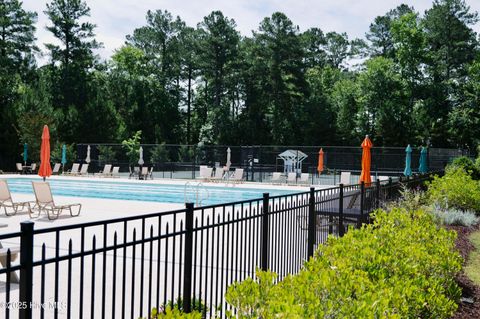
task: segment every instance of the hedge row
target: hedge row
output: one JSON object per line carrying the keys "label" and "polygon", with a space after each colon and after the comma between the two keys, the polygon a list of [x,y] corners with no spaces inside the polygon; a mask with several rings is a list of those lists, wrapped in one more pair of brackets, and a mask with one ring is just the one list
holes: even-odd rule
{"label": "hedge row", "polygon": [[389,212],[379,211],[374,214],[374,223],[355,230],[351,230],[342,238],[329,238],[327,245],[320,245],[313,258],[309,260],[299,274],[290,276],[274,285],[275,273],[257,271],[257,280],[250,279],[231,285],[226,294],[226,299],[236,310],[236,318],[448,318],[455,312],[461,292],[455,281],[455,276],[461,269],[461,258],[454,248],[455,233],[438,227],[430,214],[420,210],[412,211],[396,208]]}

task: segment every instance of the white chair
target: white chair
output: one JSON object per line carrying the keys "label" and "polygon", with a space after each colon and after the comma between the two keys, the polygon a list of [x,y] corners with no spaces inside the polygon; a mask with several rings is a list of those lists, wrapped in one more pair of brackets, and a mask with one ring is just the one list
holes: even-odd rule
{"label": "white chair", "polygon": [[223,179],[224,177],[225,172],[224,167],[216,167],[215,170],[214,176],[209,179],[212,181],[219,181]]}
{"label": "white chair", "polygon": [[149,170],[147,166],[146,166],[142,167],[142,168],[140,172],[139,179],[141,179],[146,180],[148,177]]}
{"label": "white chair", "polygon": [[88,171],[89,165],[87,162],[86,164],[82,164],[81,168],[78,174],[78,175],[83,176],[88,176]]}
{"label": "white chair", "polygon": [[351,181],[351,172],[341,172],[340,179],[340,180],[339,184],[348,185],[350,185]]}
{"label": "white chair", "polygon": [[23,167],[21,163],[16,163],[16,167],[17,171],[21,174],[23,173]]}
{"label": "white chair", "polygon": [[3,208],[6,216],[11,216],[16,214],[19,210],[19,209],[23,210],[30,211],[30,202],[13,202],[9,188],[6,180],[0,180],[0,208],[4,207]]}
{"label": "white chair", "polygon": [[213,169],[212,167],[202,166],[200,166],[199,179],[206,180],[210,179],[212,175]]}
{"label": "white chair", "polygon": [[72,175],[77,175],[79,174],[80,164],[78,163],[74,163],[72,166],[71,170],[65,173],[65,174]]}
{"label": "white chair", "polygon": [[297,173],[295,172],[289,172],[287,176],[287,181],[286,179],[287,184],[296,183],[297,181]]}
{"label": "white chair", "polygon": [[271,183],[275,184],[276,183],[281,184],[284,180],[282,173],[278,172],[273,172],[272,174]]}
{"label": "white chair", "polygon": [[31,172],[34,173],[35,173],[37,165],[36,163],[32,163],[31,166]]}
{"label": "white chair", "polygon": [[104,167],[103,171],[98,173],[94,174],[94,176],[104,177],[108,177],[112,175],[111,171],[112,169],[112,165],[110,164],[105,164]]}
{"label": "white chair", "polygon": [[231,177],[230,175],[229,181],[233,182],[238,183],[242,182],[243,180],[244,169],[238,168],[236,168],[232,175]]}
{"label": "white chair", "polygon": [[308,173],[301,173],[300,177],[298,181],[299,184],[309,184],[310,176],[310,174]]}
{"label": "white chair", "polygon": [[54,175],[58,175],[60,171],[61,165],[60,163],[55,163],[54,168],[53,166],[52,174]]}
{"label": "white chair", "polygon": [[[36,199],[36,204],[33,209],[39,210],[37,216],[35,216],[31,208],[29,212],[31,217],[37,217],[44,211],[46,213],[49,220],[57,219],[60,214],[65,210],[69,211],[72,217],[79,215],[81,210],[81,204],[77,203],[78,204],[56,205],[54,202],[49,183],[47,182],[32,182],[34,192]],[[78,208],[75,210],[72,208],[74,207]]]}
{"label": "white chair", "polygon": [[120,168],[119,166],[115,166],[115,168],[114,166],[111,173],[111,177],[120,177],[119,172],[119,168]]}

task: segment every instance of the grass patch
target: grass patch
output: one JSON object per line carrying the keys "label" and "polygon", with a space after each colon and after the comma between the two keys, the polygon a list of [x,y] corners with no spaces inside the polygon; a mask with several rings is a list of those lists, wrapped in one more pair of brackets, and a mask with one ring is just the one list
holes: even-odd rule
{"label": "grass patch", "polygon": [[471,234],[469,238],[472,243],[475,247],[475,250],[471,252],[469,256],[467,265],[465,269],[465,272],[469,279],[471,279],[476,285],[480,286],[480,230]]}

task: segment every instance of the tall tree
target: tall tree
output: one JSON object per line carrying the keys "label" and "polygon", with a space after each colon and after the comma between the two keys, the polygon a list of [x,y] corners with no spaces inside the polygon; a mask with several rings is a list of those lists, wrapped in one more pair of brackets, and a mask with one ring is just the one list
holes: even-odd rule
{"label": "tall tree", "polygon": [[60,41],[61,45],[51,44],[46,44],[46,48],[50,51],[53,89],[54,105],[61,107],[66,120],[61,123],[59,130],[68,142],[74,142],[80,135],[77,116],[82,115],[88,102],[88,90],[89,72],[94,66],[96,59],[93,50],[102,46],[94,38],[94,24],[80,21],[90,15],[90,9],[83,0],[53,0],[47,6],[45,13],[52,23],[46,29],[51,32],[55,38]]}
{"label": "tall tree", "polygon": [[435,0],[432,8],[426,11],[423,23],[425,29],[428,57],[426,70],[428,77],[429,83],[429,93],[426,106],[431,119],[436,119],[435,125],[432,129],[431,136],[433,144],[439,146],[446,146],[448,140],[446,135],[447,131],[446,125],[449,112],[458,105],[461,99],[459,88],[466,81],[468,66],[473,60],[478,52],[477,48],[478,44],[475,32],[469,27],[478,21],[478,16],[476,12],[471,12],[469,7],[464,0]]}
{"label": "tall tree", "polygon": [[17,134],[13,127],[17,125],[19,114],[14,105],[21,99],[24,92],[26,83],[33,80],[34,54],[38,49],[35,45],[35,28],[34,24],[37,16],[35,13],[24,10],[20,1],[16,0],[4,0],[0,2],[0,114],[0,144],[5,157],[11,156],[16,159],[19,141],[22,137]]}
{"label": "tall tree", "polygon": [[300,143],[304,137],[301,130],[304,117],[305,96],[308,95],[303,60],[303,51],[299,34],[299,28],[292,23],[283,13],[276,12],[270,17],[265,18],[260,24],[259,31],[254,33],[254,40],[257,45],[257,51],[254,58],[262,62],[265,72],[260,80],[262,84],[262,92],[265,96],[264,101],[268,103],[273,139],[273,143],[286,144]]}
{"label": "tall tree", "polygon": [[369,30],[366,34],[366,38],[370,43],[370,54],[373,56],[381,56],[389,58],[395,58],[395,50],[391,30],[392,22],[402,16],[413,12],[413,8],[405,4],[401,4],[401,5],[391,10],[382,16],[377,16],[374,21],[370,26]]}
{"label": "tall tree", "polygon": [[146,17],[147,25],[134,30],[132,35],[127,36],[128,44],[142,51],[146,63],[145,67],[146,73],[144,77],[145,81],[138,82],[143,88],[142,99],[138,101],[138,115],[142,120],[135,123],[143,123],[142,133],[144,141],[150,143],[168,143],[179,142],[179,132],[181,125],[181,120],[179,108],[182,100],[183,89],[180,83],[182,76],[181,53],[180,55],[181,46],[180,39],[182,31],[185,27],[185,23],[178,17],[174,18],[169,11],[156,10],[158,11],[148,11]]}
{"label": "tall tree", "polygon": [[232,105],[235,101],[235,83],[237,79],[231,75],[235,73],[237,67],[236,62],[238,58],[238,53],[240,37],[236,27],[235,21],[226,17],[219,11],[214,11],[203,19],[203,21],[198,25],[199,47],[199,66],[202,73],[202,78],[205,84],[204,91],[207,95],[207,121],[204,130],[204,140],[208,142],[215,142],[223,144],[232,142],[229,136],[230,129],[232,125],[233,121],[231,109]]}
{"label": "tall tree", "polygon": [[406,105],[403,83],[400,76],[396,71],[396,66],[392,60],[381,57],[377,57],[367,61],[365,72],[361,73],[358,78],[359,92],[359,112],[357,120],[357,124],[362,135],[368,134],[376,140],[376,145],[383,145],[385,146],[406,144],[410,138],[403,128],[406,123]]}

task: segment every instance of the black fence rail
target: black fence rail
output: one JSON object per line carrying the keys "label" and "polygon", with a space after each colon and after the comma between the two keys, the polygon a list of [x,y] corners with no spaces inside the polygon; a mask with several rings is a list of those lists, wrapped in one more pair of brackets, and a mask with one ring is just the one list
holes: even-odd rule
{"label": "black fence rail", "polygon": [[[213,167],[223,167],[226,163],[227,149],[230,148],[232,168],[243,168],[245,173],[245,179],[249,181],[268,181],[271,177],[273,172],[284,172],[284,162],[278,155],[287,150],[292,150],[304,153],[308,157],[302,162],[301,172],[310,174],[310,184],[336,185],[339,181],[340,171],[347,171],[359,173],[352,177],[352,184],[360,174],[362,151],[361,147],[335,146],[265,146],[189,145],[155,144],[142,144],[144,165],[154,168],[154,176],[158,178],[168,178],[193,179],[199,176],[199,165],[207,165]],[[90,145],[90,172],[100,172],[106,163],[121,167],[119,171],[125,173],[138,164],[138,156],[129,157],[125,149],[119,144],[77,144],[77,159],[69,159],[69,168],[72,162],[84,163],[87,155],[87,149]],[[403,174],[405,162],[405,147],[373,147],[371,151],[372,157],[371,171],[374,176],[379,175],[398,176]],[[469,156],[469,151],[461,149],[428,148],[428,169],[433,171],[443,169],[453,158],[464,155]],[[317,171],[318,153],[321,147],[324,152],[324,171],[320,176]],[[419,162],[420,148],[416,147],[412,153],[412,170],[417,171]]]}
{"label": "black fence rail", "polygon": [[[185,311],[198,310],[206,317],[225,317],[227,310],[231,310],[223,298],[227,287],[234,282],[253,277],[257,268],[278,272],[278,280],[299,271],[318,245],[324,243],[329,235],[342,236],[348,229],[369,221],[369,212],[398,197],[402,185],[416,187],[431,179],[431,174],[404,179],[397,178],[365,185],[351,185],[325,189],[311,189],[307,192],[271,197],[267,193],[260,199],[211,206],[195,207],[189,202],[184,209],[146,215],[44,229],[35,229],[32,222],[22,222],[20,232],[0,236],[2,265],[0,271],[0,318],[147,318],[152,308],[162,309],[167,305],[177,305]],[[14,260],[19,255],[19,264]]]}

